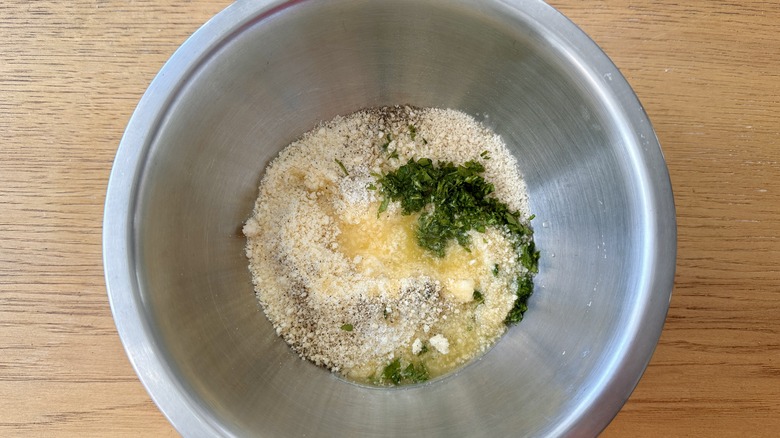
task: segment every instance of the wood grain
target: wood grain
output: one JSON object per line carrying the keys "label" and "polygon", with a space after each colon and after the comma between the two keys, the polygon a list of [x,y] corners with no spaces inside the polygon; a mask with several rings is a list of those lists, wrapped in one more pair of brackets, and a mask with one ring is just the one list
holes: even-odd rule
{"label": "wood grain", "polygon": [[163,5],[153,1],[127,2],[114,1],[36,2],[20,1],[0,2],[0,221],[0,436],[177,436],[149,398],[129,364],[115,330],[107,300],[101,262],[101,225],[105,190],[114,154],[126,124],[145,88],[168,57],[199,26],[229,2],[182,2]]}
{"label": "wood grain", "polygon": [[[650,366],[626,406],[607,429],[604,436],[777,436],[780,429],[780,196],[780,3],[773,1],[601,1],[557,0],[550,2],[586,31],[618,65],[644,104],[664,149],[675,192],[679,237],[676,285],[665,329]],[[101,223],[105,189],[114,154],[126,123],[145,88],[168,57],[185,38],[230,2],[197,0],[183,2],[111,1],[35,2],[6,0],[0,4],[0,327],[0,436],[177,436],[149,398],[126,359],[108,308],[101,262]]]}
{"label": "wood grain", "polygon": [[780,303],[780,222],[780,163],[777,156],[780,137],[780,35],[776,30],[780,17],[780,3],[772,1],[733,2],[588,2],[556,4],[602,46],[628,79],[645,106],[662,145],[673,182],[678,220],[678,262],[676,284],[665,328],[651,364],[628,403],[607,430],[607,436],[778,436],[780,428],[780,325],[777,314]]}

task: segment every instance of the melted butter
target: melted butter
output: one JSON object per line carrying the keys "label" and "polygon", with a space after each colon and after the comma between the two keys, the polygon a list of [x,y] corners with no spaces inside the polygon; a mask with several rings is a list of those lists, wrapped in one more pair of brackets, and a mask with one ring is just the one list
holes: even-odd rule
{"label": "melted butter", "polygon": [[445,257],[440,258],[433,255],[417,244],[416,236],[417,214],[406,216],[399,214],[384,213],[377,218],[375,205],[354,223],[342,222],[338,223],[341,233],[338,238],[339,249],[347,257],[354,262],[357,272],[370,277],[396,279],[423,276],[427,276],[440,281],[448,298],[457,302],[467,302],[473,300],[473,291],[479,287],[479,278],[492,269],[492,265],[486,262],[489,257],[480,250],[474,248],[469,252],[455,242],[447,248]]}
{"label": "melted butter", "polygon": [[[513,304],[513,294],[508,288],[514,273],[506,265],[497,277],[493,272],[493,267],[512,250],[509,242],[490,231],[485,234],[473,233],[469,252],[453,241],[449,246],[444,257],[439,258],[418,245],[416,234],[418,215],[403,216],[399,213],[386,212],[377,217],[378,205],[374,204],[364,211],[351,210],[349,216],[337,216],[336,223],[340,232],[337,238],[338,250],[352,261],[351,266],[360,275],[378,280],[377,284],[385,285],[379,293],[396,291],[400,281],[409,278],[424,276],[440,282],[442,296],[453,305],[439,320],[429,327],[419,327],[413,335],[393,352],[394,357],[401,360],[401,364],[424,364],[431,379],[443,375],[464,364],[485,351],[505,330],[504,318]],[[381,376],[388,363],[383,357],[352,367],[347,374],[348,378],[364,383],[375,384],[375,376]],[[444,354],[430,344],[430,338],[439,334],[448,340],[450,350]],[[415,354],[411,347],[415,339],[419,339],[427,348],[427,352]],[[486,301],[480,305],[474,301],[473,290],[481,290]]]}

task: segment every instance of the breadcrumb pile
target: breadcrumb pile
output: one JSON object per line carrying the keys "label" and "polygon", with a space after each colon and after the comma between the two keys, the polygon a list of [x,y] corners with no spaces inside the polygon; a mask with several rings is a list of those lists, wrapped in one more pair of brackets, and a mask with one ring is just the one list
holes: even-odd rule
{"label": "breadcrumb pile", "polygon": [[[410,159],[428,158],[435,162],[463,163],[478,159],[485,167],[484,178],[495,186],[494,196],[528,218],[527,191],[516,162],[501,139],[465,113],[442,109],[402,107],[387,107],[361,111],[323,123],[284,149],[266,170],[252,216],[245,222],[246,252],[258,300],[278,333],[300,356],[359,382],[372,383],[390,361],[401,359],[402,363],[423,362],[432,377],[446,373],[486,351],[506,329],[504,319],[515,301],[513,281],[525,270],[516,260],[511,243],[501,230],[489,228],[483,233],[472,231],[469,252],[453,242],[442,260],[424,252],[414,241],[414,218],[402,216],[398,204],[392,202],[384,213],[377,215],[381,197],[376,188],[376,176],[395,170]],[[478,303],[474,298],[475,289],[482,295]]]}

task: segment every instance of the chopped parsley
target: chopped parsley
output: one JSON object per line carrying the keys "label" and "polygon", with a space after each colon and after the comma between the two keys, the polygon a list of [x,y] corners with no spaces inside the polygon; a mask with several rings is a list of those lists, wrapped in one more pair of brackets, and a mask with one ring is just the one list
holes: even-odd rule
{"label": "chopped parsley", "polygon": [[480,304],[484,303],[484,297],[480,290],[474,290],[473,295],[473,299],[476,303]]}
{"label": "chopped parsley", "polygon": [[414,125],[410,125],[408,126],[411,140],[413,140],[414,142],[417,133],[417,129]]}
{"label": "chopped parsley", "polygon": [[508,325],[520,322],[522,320],[524,312],[527,310],[527,302],[533,291],[533,285],[532,278],[528,275],[522,276],[517,279],[517,286],[516,293],[517,297],[513,307],[507,315],[504,322]]}
{"label": "chopped parsley", "polygon": [[344,174],[348,176],[349,174],[346,168],[342,162],[340,160],[336,159],[335,160],[335,161],[339,166],[344,173]]}
{"label": "chopped parsley", "polygon": [[379,207],[377,216],[379,217],[387,208],[389,206],[389,202],[390,202],[389,198],[384,198],[382,202]]}
{"label": "chopped parsley", "polygon": [[[495,227],[505,231],[514,248],[515,255],[529,273],[518,276],[515,305],[506,318],[507,325],[518,322],[527,308],[527,300],[533,291],[532,273],[538,272],[539,253],[535,248],[532,238],[533,230],[520,217],[520,213],[509,209],[507,205],[492,195],[495,188],[480,175],[486,170],[481,163],[472,160],[457,166],[450,162],[435,164],[428,158],[411,159],[396,170],[378,177],[383,200],[379,208],[378,216],[386,210],[390,201],[399,202],[404,215],[419,213],[416,234],[418,244],[438,257],[444,257],[449,242],[454,240],[468,251],[470,243],[470,230],[485,232],[487,227]],[[489,154],[483,151],[482,158],[489,159]],[[494,275],[499,273],[496,265]]]}
{"label": "chopped parsley", "polygon": [[348,323],[341,326],[341,330],[349,332],[353,331],[354,326],[351,324]]}
{"label": "chopped parsley", "polygon": [[412,383],[418,383],[426,381],[429,379],[428,371],[424,364],[421,362],[416,365],[410,362],[406,367],[402,367],[400,359],[396,358],[385,367],[382,373],[380,383],[398,385]]}
{"label": "chopped parsley", "polygon": [[521,247],[520,259],[523,266],[527,268],[530,272],[537,273],[538,271],[538,266],[539,252],[535,250],[535,246],[533,241],[529,241],[529,242]]}

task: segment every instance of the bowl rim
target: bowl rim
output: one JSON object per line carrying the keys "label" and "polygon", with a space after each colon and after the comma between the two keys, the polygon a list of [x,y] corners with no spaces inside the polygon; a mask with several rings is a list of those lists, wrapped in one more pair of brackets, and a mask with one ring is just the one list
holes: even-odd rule
{"label": "bowl rim", "polygon": [[[138,186],[152,141],[173,100],[201,65],[250,23],[258,23],[290,7],[307,1],[260,0],[234,2],[208,21],[181,45],[163,66],[138,103],[119,145],[108,182],[103,221],[103,261],[108,298],[116,327],[128,358],[150,396],[177,431],[185,436],[232,436],[231,432],[217,422],[177,377],[166,361],[149,322],[144,319],[144,304],[140,297],[133,244],[135,231],[134,217]],[[641,136],[643,147],[630,158],[648,173],[643,176],[654,190],[643,190],[648,205],[655,206],[657,214],[646,219],[650,230],[645,236],[655,236],[655,241],[645,241],[646,264],[642,277],[648,284],[646,310],[638,317],[632,318],[622,339],[626,344],[609,364],[617,372],[607,373],[612,379],[602,379],[588,403],[583,403],[547,433],[552,436],[572,434],[596,435],[604,429],[618,413],[638,383],[650,360],[660,337],[669,307],[676,269],[676,218],[671,182],[659,142],[644,109],[625,78],[604,52],[577,26],[554,8],[541,0],[494,0],[515,13],[531,19],[553,32],[553,37],[577,59],[588,59],[587,67],[580,62],[575,64],[599,75],[589,75],[601,78],[600,88],[610,91],[603,99],[619,107],[636,136]],[[467,5],[477,5],[480,1],[456,0]]]}

